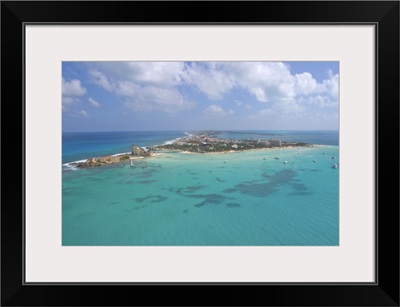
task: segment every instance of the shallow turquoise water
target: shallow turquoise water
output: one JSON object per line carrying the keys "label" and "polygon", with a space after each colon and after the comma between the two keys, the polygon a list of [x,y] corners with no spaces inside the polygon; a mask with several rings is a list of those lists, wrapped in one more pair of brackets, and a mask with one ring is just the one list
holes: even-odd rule
{"label": "shallow turquoise water", "polygon": [[62,245],[103,245],[107,246],[130,245],[148,246],[152,245],[267,246],[322,246],[339,244],[339,169],[331,169],[332,164],[338,161],[338,146],[323,146],[310,148],[291,148],[219,154],[199,154],[165,153],[161,156],[137,160],[134,167],[126,163],[63,173],[62,200]]}

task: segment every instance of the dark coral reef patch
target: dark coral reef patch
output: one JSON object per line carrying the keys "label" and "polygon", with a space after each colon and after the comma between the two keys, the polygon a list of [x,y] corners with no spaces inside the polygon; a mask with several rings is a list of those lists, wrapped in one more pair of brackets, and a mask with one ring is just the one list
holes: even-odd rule
{"label": "dark coral reef patch", "polygon": [[295,192],[289,194],[294,196],[301,195],[310,195],[311,193],[305,185],[301,183],[296,183],[295,177],[297,174],[297,172],[291,169],[286,169],[272,175],[264,173],[260,176],[265,179],[265,181],[255,180],[256,181],[244,182],[236,185],[235,187],[239,192],[256,197],[265,197],[277,191],[280,186],[285,185],[289,185],[295,189]]}
{"label": "dark coral reef patch", "polygon": [[225,205],[229,208],[236,208],[241,207],[241,205],[237,203],[228,203]]}
{"label": "dark coral reef patch", "polygon": [[164,196],[158,195],[150,195],[142,198],[134,198],[134,201],[138,203],[141,203],[145,201],[148,202],[153,203],[157,203],[162,202],[167,199],[169,198]]}
{"label": "dark coral reef patch", "polygon": [[221,203],[228,198],[218,194],[209,194],[205,195],[196,195],[196,198],[203,198],[205,199],[201,202],[196,204],[195,207],[201,207],[210,204],[221,204]]}

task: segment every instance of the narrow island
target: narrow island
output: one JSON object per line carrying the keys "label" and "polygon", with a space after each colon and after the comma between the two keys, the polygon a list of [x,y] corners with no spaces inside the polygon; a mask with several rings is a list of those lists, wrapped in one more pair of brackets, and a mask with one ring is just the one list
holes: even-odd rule
{"label": "narrow island", "polygon": [[275,139],[262,140],[258,139],[247,139],[241,140],[216,138],[214,133],[198,133],[188,136],[180,138],[162,145],[157,145],[150,147],[140,147],[133,143],[131,153],[118,154],[94,158],[90,158],[85,161],[70,163],[70,165],[81,168],[94,167],[110,164],[123,162],[129,160],[142,159],[142,158],[158,156],[163,152],[170,151],[179,151],[187,153],[200,153],[204,154],[211,153],[237,152],[250,150],[261,149],[301,147],[311,147],[315,145],[302,142],[288,142]]}
{"label": "narrow island", "polygon": [[267,149],[279,147],[312,147],[313,145],[302,142],[289,142],[273,139],[264,140],[256,139],[246,139],[242,140],[226,139],[221,139],[216,137],[210,133],[205,133],[203,134],[198,134],[180,138],[169,144],[158,145],[154,147],[157,150],[176,150],[193,153],[215,153],[234,152],[258,149]]}

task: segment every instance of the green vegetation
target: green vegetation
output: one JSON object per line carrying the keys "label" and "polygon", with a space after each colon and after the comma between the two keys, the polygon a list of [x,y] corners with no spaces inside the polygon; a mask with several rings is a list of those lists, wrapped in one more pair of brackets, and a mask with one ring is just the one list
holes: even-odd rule
{"label": "green vegetation", "polygon": [[122,155],[124,156],[120,156],[119,158],[121,162],[127,160],[129,160],[129,156],[127,155]]}
{"label": "green vegetation", "polygon": [[177,150],[198,153],[212,153],[234,151],[242,151],[256,149],[261,149],[279,147],[296,147],[313,146],[302,142],[285,142],[277,140],[236,140],[218,139],[206,134],[207,135],[200,135],[189,137],[180,138],[172,144],[168,144],[157,146],[153,149],[158,150]]}

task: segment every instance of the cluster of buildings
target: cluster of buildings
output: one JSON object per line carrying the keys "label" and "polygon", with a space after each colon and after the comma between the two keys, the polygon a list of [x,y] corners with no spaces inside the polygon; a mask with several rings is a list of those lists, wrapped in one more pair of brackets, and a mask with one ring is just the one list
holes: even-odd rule
{"label": "cluster of buildings", "polygon": [[141,158],[155,155],[154,150],[171,149],[185,150],[193,152],[213,152],[211,151],[222,152],[232,150],[243,150],[259,148],[289,146],[307,146],[308,144],[297,142],[283,142],[280,140],[269,139],[271,140],[253,140],[255,139],[242,140],[220,139],[211,137],[208,135],[199,135],[195,136],[181,138],[171,144],[152,147],[140,147],[135,144],[132,145],[131,157],[129,154],[121,154],[96,158],[89,158],[84,162],[74,163],[74,166],[79,167],[87,167],[100,166],[105,164],[116,163],[131,159]]}
{"label": "cluster of buildings", "polygon": [[247,139],[243,140],[223,139],[216,138],[207,134],[201,135],[196,135],[188,137],[184,137],[177,140],[171,144],[156,147],[159,149],[174,149],[191,151],[198,152],[220,151],[235,150],[242,150],[260,148],[275,147],[279,147],[283,146],[282,140],[273,140],[275,139],[265,140]]}
{"label": "cluster of buildings", "polygon": [[223,139],[219,139],[213,138],[207,135],[201,135],[199,136],[188,137],[180,138],[178,141],[174,142],[174,145],[181,146],[187,145],[192,146],[198,146],[202,147],[211,146],[214,144],[224,145],[226,146],[227,144],[232,145],[233,148],[238,148],[238,144],[252,145],[256,144],[267,147],[282,147],[282,140],[276,140],[272,139],[268,140],[239,140]]}
{"label": "cluster of buildings", "polygon": [[135,144],[133,144],[132,147],[132,156],[150,156],[153,150],[153,148],[149,147],[139,147]]}

